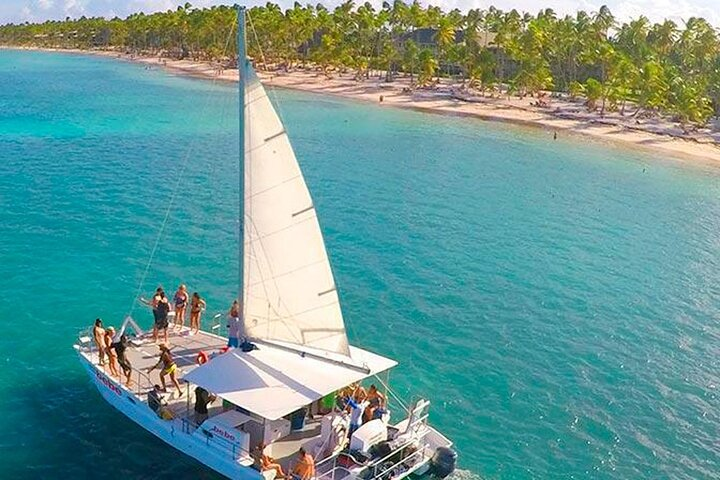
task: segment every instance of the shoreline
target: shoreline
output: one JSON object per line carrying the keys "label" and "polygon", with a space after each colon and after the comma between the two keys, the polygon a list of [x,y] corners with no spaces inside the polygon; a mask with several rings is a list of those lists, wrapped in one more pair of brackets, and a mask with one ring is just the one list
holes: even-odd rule
{"label": "shoreline", "polygon": [[[434,90],[417,90],[408,93],[410,83],[407,78],[399,78],[391,83],[375,78],[357,82],[352,75],[329,78],[321,72],[298,70],[290,73],[257,71],[263,85],[335,96],[383,106],[408,109],[436,114],[472,117],[487,121],[510,123],[545,130],[551,137],[555,132],[589,137],[617,145],[634,147],[648,152],[663,153],[678,160],[686,160],[720,166],[720,133],[705,129],[689,134],[683,132],[679,125],[661,117],[635,119],[629,115],[623,116],[614,112],[601,117],[596,112],[588,112],[580,102],[566,99],[544,97],[548,107],[530,105],[537,100],[529,97],[522,99],[515,97],[483,97],[458,90],[451,85],[444,85]],[[105,57],[162,68],[171,73],[214,81],[238,82],[238,72],[233,69],[227,69],[201,61],[167,59],[156,56],[137,56],[115,51],[41,48],[31,47],[0,47],[4,49],[55,52]]]}

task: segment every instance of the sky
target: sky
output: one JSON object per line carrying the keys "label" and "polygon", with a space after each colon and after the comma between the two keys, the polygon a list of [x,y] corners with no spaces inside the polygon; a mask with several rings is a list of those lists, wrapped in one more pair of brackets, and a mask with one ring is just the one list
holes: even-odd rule
{"label": "sky", "polygon": [[[573,14],[580,9],[590,12],[597,11],[601,5],[606,4],[621,22],[644,15],[654,21],[661,21],[668,17],[682,26],[682,20],[694,16],[703,17],[716,27],[720,27],[720,0],[523,0],[428,0],[420,0],[424,4],[431,3],[447,10],[455,8],[466,10],[473,8],[486,8],[492,5],[505,11],[514,8],[536,14],[541,8],[553,8],[558,15]],[[9,23],[33,22],[70,17],[90,16],[121,17],[140,11],[147,13],[172,9],[187,1],[165,0],[0,0],[0,24]],[[197,0],[189,2],[194,6],[201,7],[219,4],[233,4],[239,0]],[[327,6],[335,6],[343,0],[301,0],[301,3],[316,3],[320,1]],[[294,0],[273,0],[285,8],[293,5]],[[267,0],[248,0],[248,5],[264,4]],[[382,0],[370,0],[377,6],[382,5]],[[364,0],[356,0],[355,4],[361,4]]]}

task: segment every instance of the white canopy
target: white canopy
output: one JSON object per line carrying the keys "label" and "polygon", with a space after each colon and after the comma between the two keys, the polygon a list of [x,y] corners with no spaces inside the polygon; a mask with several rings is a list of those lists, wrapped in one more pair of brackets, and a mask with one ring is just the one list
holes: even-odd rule
{"label": "white canopy", "polygon": [[238,349],[231,350],[194,369],[183,377],[185,381],[198,385],[228,401],[268,420],[276,420],[348,385],[391,368],[397,364],[393,360],[350,346],[352,358],[362,362],[369,372],[292,352],[282,348],[261,345],[258,350],[243,352]]}

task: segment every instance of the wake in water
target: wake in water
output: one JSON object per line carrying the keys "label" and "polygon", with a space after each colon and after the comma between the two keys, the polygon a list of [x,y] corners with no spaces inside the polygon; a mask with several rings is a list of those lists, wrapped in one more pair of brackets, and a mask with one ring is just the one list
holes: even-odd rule
{"label": "wake in water", "polygon": [[483,480],[481,476],[478,474],[469,470],[460,469],[456,469],[452,474],[447,477],[447,480]]}

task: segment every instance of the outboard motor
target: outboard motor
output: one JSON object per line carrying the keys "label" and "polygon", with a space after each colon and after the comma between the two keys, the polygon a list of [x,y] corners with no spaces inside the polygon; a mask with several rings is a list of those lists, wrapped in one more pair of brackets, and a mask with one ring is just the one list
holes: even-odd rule
{"label": "outboard motor", "polygon": [[454,450],[448,447],[441,447],[443,446],[437,448],[430,462],[430,474],[438,478],[443,479],[452,473],[456,469],[457,454]]}

